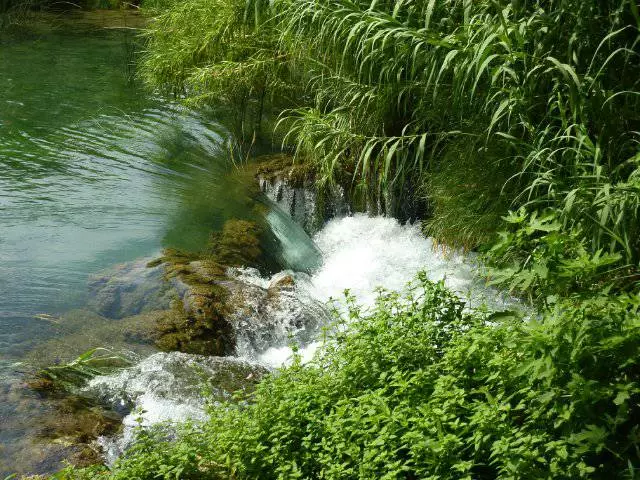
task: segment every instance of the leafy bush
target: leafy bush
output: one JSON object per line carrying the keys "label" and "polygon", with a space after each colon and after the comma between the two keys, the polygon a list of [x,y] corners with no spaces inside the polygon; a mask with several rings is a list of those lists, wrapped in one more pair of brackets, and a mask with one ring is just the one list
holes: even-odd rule
{"label": "leafy bush", "polygon": [[[245,478],[249,479],[300,478],[528,479],[635,478],[640,464],[639,448],[640,296],[597,296],[582,302],[563,300],[538,318],[525,322],[514,312],[493,313],[465,308],[465,304],[440,283],[432,283],[422,274],[406,293],[381,292],[374,309],[364,312],[350,298],[349,311],[312,362],[304,365],[299,360],[264,380],[248,403],[212,407],[210,420],[203,426],[186,426],[175,440],[162,431],[141,431],[138,443],[107,475],[116,479],[177,478]],[[68,471],[60,478],[96,478],[96,472]]]}
{"label": "leafy bush", "polygon": [[601,249],[591,254],[585,247],[579,232],[575,229],[564,230],[556,212],[551,210],[538,215],[538,211],[530,215],[523,208],[516,212],[510,212],[504,220],[510,228],[508,231],[500,232],[499,237],[485,257],[494,265],[488,272],[491,284],[506,287],[511,291],[528,292],[532,300],[554,300],[558,294],[565,295],[576,293],[587,295],[599,291],[606,285],[611,288],[621,281],[621,268],[617,266],[622,256],[618,253],[606,253]]}

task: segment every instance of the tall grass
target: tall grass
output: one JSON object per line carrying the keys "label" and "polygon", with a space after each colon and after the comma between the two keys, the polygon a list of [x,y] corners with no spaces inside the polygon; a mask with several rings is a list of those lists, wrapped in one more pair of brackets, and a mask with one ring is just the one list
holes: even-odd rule
{"label": "tall grass", "polygon": [[[316,164],[321,180],[332,181],[347,174],[392,209],[410,193],[425,191],[433,216],[427,231],[450,243],[471,247],[486,241],[501,226],[500,216],[524,206],[530,212],[553,209],[565,229],[580,232],[590,251],[618,252],[624,265],[637,266],[640,259],[640,172],[640,18],[637,0],[605,0],[594,2],[575,0],[413,0],[275,0],[271,3],[254,0],[188,0],[162,13],[149,33],[150,42],[143,71],[151,84],[178,86],[195,99],[224,99],[239,107],[244,125],[249,104],[259,114],[268,94],[286,132],[285,143]],[[472,181],[467,172],[477,172]]]}

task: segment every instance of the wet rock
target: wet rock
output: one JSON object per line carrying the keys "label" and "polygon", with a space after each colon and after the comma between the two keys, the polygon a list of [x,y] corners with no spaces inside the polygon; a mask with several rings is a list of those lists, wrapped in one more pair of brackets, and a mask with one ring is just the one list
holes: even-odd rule
{"label": "wet rock", "polygon": [[228,220],[224,225],[221,231],[213,234],[207,253],[198,256],[174,251],[166,251],[162,259],[166,279],[171,283],[175,292],[179,292],[182,302],[172,302],[172,308],[163,315],[156,314],[156,318],[151,320],[152,331],[138,328],[138,333],[131,333],[128,338],[152,339],[155,345],[163,351],[178,351],[188,353],[207,355],[231,355],[235,352],[236,332],[228,317],[231,311],[227,302],[231,285],[235,281],[226,275],[227,267],[233,265],[249,265],[256,264],[262,254],[259,241],[260,229],[255,223],[244,220]]}
{"label": "wet rock", "polygon": [[226,301],[228,297],[228,291],[225,285],[224,271],[218,263],[210,261],[195,261],[182,266],[174,281],[181,283],[180,289],[184,290],[182,301],[173,304],[173,315],[166,317],[158,325],[161,335],[155,343],[157,347],[164,351],[179,351],[189,353],[208,355],[228,355],[234,352],[234,339],[233,330],[226,317],[228,312]]}
{"label": "wet rock", "polygon": [[176,351],[206,355],[228,355],[233,353],[234,347],[233,332],[222,311],[224,304],[209,291],[201,294],[189,289],[186,301],[189,302],[189,314],[181,308],[160,312],[145,316],[149,323],[144,326],[139,324],[134,328],[127,328],[127,337],[133,340],[152,342],[158,348],[163,351]]}
{"label": "wet rock", "polygon": [[327,315],[324,306],[304,293],[303,288],[299,290],[293,272],[282,272],[269,279],[263,279],[255,269],[238,269],[230,271],[230,276],[236,280],[230,286],[230,296],[228,302],[232,310],[228,317],[234,329],[236,342],[236,354],[251,358],[257,358],[269,348],[288,345],[292,342],[304,344],[314,339]]}
{"label": "wet rock", "polygon": [[170,284],[164,281],[164,268],[160,265],[148,267],[148,260],[145,259],[121,264],[92,276],[89,280],[89,299],[88,306],[103,316],[114,319],[135,315],[145,311],[168,308],[171,300],[176,294]]}
{"label": "wet rock", "polygon": [[[152,269],[163,268],[165,279],[177,295],[168,308],[146,312],[125,319],[124,337],[128,342],[153,345],[165,352],[175,351],[204,355],[224,356],[239,353],[254,357],[277,342],[287,344],[291,339],[300,340],[315,332],[321,307],[300,301],[295,292],[296,283],[292,272],[279,274],[269,283],[260,278],[257,270],[235,266],[258,264],[261,254],[259,239],[260,229],[254,223],[244,220],[228,220],[220,231],[214,235],[207,251],[201,254],[191,254],[174,250],[166,250],[161,258],[151,264]],[[252,272],[248,275],[237,274],[241,271]]]}
{"label": "wet rock", "polygon": [[[326,220],[335,216],[350,214],[349,200],[345,196],[346,189],[338,185],[325,185],[321,187],[316,181],[313,165],[309,163],[297,163],[291,155],[283,153],[258,157],[257,162],[256,177],[262,191],[286,213],[298,223],[309,233],[316,233]],[[344,184],[349,183],[345,180]]]}
{"label": "wet rock", "polygon": [[182,284],[179,288],[184,291],[181,301],[174,302],[171,309],[146,313],[124,320],[128,325],[123,329],[127,341],[152,344],[164,352],[176,351],[193,354],[223,356],[238,354],[254,359],[273,345],[285,345],[292,341],[307,342],[317,333],[319,323],[327,316],[323,306],[297,291],[294,272],[279,273],[270,280],[263,279],[255,268],[232,268],[222,275],[219,263],[208,261],[193,261],[182,265],[166,268],[174,272],[173,282]]}
{"label": "wet rock", "polygon": [[63,469],[65,461],[77,466],[86,466],[102,462],[99,446],[94,441],[101,435],[113,435],[120,431],[122,417],[106,409],[95,402],[77,395],[71,395],[58,391],[44,395],[30,390],[22,375],[15,371],[14,378],[4,378],[4,386],[0,390],[0,401],[4,408],[0,429],[7,439],[11,439],[12,432],[19,430],[22,434],[13,441],[8,441],[3,445],[2,458],[7,459],[19,474],[35,475],[29,478],[40,478],[36,475]]}
{"label": "wet rock", "polygon": [[56,415],[42,419],[39,436],[60,443],[70,445],[78,445],[84,448],[101,435],[108,435],[117,433],[121,427],[122,417],[110,410],[106,409],[87,398],[76,395],[68,395],[55,402]]}
{"label": "wet rock", "polygon": [[315,173],[312,165],[307,162],[296,162],[292,155],[285,153],[278,153],[276,154],[264,155],[257,158],[257,173],[258,177],[265,181],[274,182],[278,180],[286,181],[288,185],[294,188],[303,188],[315,180]]}
{"label": "wet rock", "polygon": [[254,390],[256,384],[268,371],[264,368],[233,357],[214,357],[173,352],[169,353],[157,353],[145,359],[136,365],[111,376],[98,377],[90,382],[86,389],[86,393],[112,405],[116,408],[125,408],[130,412],[123,420],[124,430],[120,435],[100,437],[99,442],[106,454],[106,460],[109,464],[125,451],[135,437],[135,429],[140,425],[145,426],[166,422],[203,421],[207,419],[206,408],[209,403],[234,401],[237,394],[241,398]]}
{"label": "wet rock", "polygon": [[280,272],[271,278],[267,288],[271,292],[276,292],[284,290],[289,291],[295,288],[295,281],[293,273],[284,271],[285,272]]}
{"label": "wet rock", "polygon": [[222,232],[212,234],[210,243],[211,253],[216,260],[221,264],[229,266],[255,266],[260,258],[262,254],[259,237],[261,230],[259,226],[254,222],[243,220],[228,220],[223,227]]}

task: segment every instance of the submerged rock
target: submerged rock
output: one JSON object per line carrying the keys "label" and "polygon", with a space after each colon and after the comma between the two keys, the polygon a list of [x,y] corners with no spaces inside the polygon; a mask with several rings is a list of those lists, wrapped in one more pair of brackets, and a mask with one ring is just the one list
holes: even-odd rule
{"label": "submerged rock", "polygon": [[[90,399],[56,390],[36,393],[25,380],[25,372],[14,370],[8,376],[3,376],[3,383],[0,389],[0,402],[10,409],[5,411],[0,423],[0,432],[4,434],[6,442],[2,452],[3,459],[9,459],[17,472],[23,474],[47,473],[64,467],[64,461],[82,467],[102,462],[101,449],[96,442],[97,438],[103,435],[116,435],[122,428],[122,417]],[[19,431],[29,435],[11,438],[11,432]],[[20,369],[28,368],[27,365],[20,365]]]}
{"label": "submerged rock", "polygon": [[[56,415],[43,418],[38,436],[66,445],[80,447],[73,449],[79,452],[87,448],[94,450],[96,459],[100,458],[99,452],[91,443],[101,435],[112,435],[118,432],[121,428],[122,417],[114,412],[85,397],[76,395],[69,395],[56,399],[54,404]],[[83,461],[87,461],[86,454]]]}
{"label": "submerged rock", "polygon": [[164,281],[164,269],[160,266],[149,267],[147,258],[137,261],[120,264],[90,277],[88,284],[89,290],[89,297],[88,306],[103,316],[114,319],[118,319],[134,315],[147,311],[168,308],[171,300],[175,296],[175,292],[171,285]]}

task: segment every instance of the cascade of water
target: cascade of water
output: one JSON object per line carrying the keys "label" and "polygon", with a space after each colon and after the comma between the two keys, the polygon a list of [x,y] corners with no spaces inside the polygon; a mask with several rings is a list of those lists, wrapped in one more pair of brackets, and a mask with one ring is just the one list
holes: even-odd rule
{"label": "cascade of water", "polygon": [[322,261],[321,254],[312,242],[310,242],[307,234],[300,224],[291,221],[291,217],[276,204],[269,212],[266,217],[267,222],[271,230],[282,246],[281,251],[282,259],[282,263],[295,270],[300,271],[310,271],[318,267]]}
{"label": "cascade of water", "polygon": [[[309,274],[290,271],[281,272],[269,278],[264,278],[254,269],[236,269],[228,273],[244,287],[241,292],[244,302],[242,313],[244,317],[237,341],[237,353],[242,359],[225,359],[231,362],[248,362],[273,368],[287,363],[292,354],[289,344],[292,340],[300,343],[303,359],[310,359],[318,346],[317,338],[322,325],[331,320],[324,305],[331,299],[340,299],[347,288],[363,307],[373,306],[379,287],[394,290],[402,289],[420,270],[425,270],[432,280],[441,280],[474,303],[492,301],[495,308],[503,308],[505,304],[494,291],[486,289],[474,273],[473,260],[457,252],[444,252],[434,248],[432,240],[423,236],[418,225],[402,225],[392,218],[358,215],[330,220],[313,238],[322,256],[322,262]],[[213,376],[211,364],[217,360],[184,354],[157,354],[117,376],[97,378],[90,387],[113,400],[119,397],[134,406],[146,410],[144,422],[150,424],[162,420],[203,419],[201,391],[194,386],[201,377],[184,373],[188,367],[198,366]],[[125,420],[125,437],[130,434],[133,418],[130,414]],[[299,246],[293,236],[285,246],[295,252]],[[272,223],[277,231],[278,220],[284,213],[272,217]],[[291,252],[298,263],[304,255]],[[182,373],[175,376],[176,363]],[[113,453],[114,443],[106,443]],[[117,445],[122,448],[122,438]]]}

